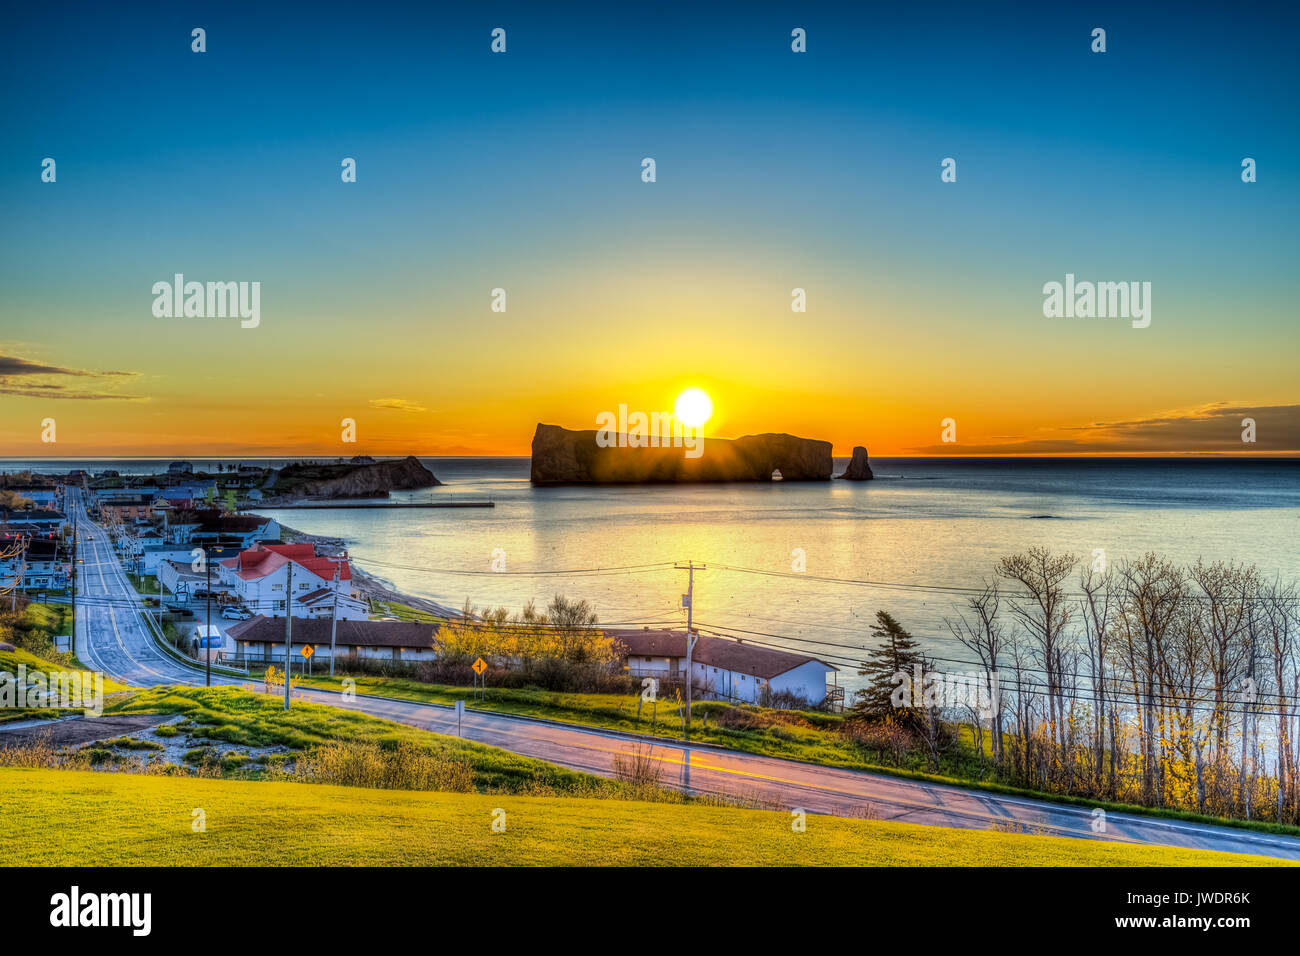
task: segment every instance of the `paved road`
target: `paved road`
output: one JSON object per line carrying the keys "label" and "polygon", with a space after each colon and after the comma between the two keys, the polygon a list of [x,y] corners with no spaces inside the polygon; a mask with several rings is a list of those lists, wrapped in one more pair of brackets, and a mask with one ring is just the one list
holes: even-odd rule
{"label": "paved road", "polygon": [[[469,739],[581,771],[611,776],[614,755],[640,747],[662,763],[664,784],[685,786],[689,763],[689,785],[693,792],[744,796],[768,805],[819,813],[984,830],[994,826],[1037,833],[1147,844],[1158,844],[1300,859],[1300,839],[1108,812],[1105,833],[1094,833],[1092,811],[1039,801],[703,747],[684,748],[678,744],[640,741],[629,736],[473,711],[466,714],[461,731]],[[79,499],[70,493],[69,509],[78,519],[81,540],[77,651],[83,661],[122,682],[138,686],[203,683],[203,673],[178,662],[157,648],[141,620],[141,603],[113,552],[105,532],[87,518]],[[326,691],[308,690],[303,694],[312,701],[353,709],[430,730],[455,734],[457,721],[450,708],[362,695],[350,703]],[[241,680],[214,675],[213,683],[240,684]]]}

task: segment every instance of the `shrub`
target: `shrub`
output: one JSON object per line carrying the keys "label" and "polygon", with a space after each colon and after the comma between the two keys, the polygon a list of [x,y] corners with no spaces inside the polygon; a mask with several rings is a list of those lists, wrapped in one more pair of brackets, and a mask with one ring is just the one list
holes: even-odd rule
{"label": "shrub", "polygon": [[470,792],[474,790],[474,769],[471,760],[444,752],[435,752],[407,743],[399,743],[394,749],[386,749],[373,742],[340,740],[329,742],[304,755],[298,763],[297,776],[310,782],[385,789],[424,790],[455,792]]}

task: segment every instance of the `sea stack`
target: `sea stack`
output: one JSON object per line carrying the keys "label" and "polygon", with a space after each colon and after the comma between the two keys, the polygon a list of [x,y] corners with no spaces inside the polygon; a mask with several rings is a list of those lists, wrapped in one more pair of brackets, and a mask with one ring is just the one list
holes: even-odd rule
{"label": "sea stack", "polygon": [[538,424],[532,444],[531,479],[533,485],[671,483],[756,481],[771,482],[778,471],[784,482],[830,480],[833,472],[832,443],[825,441],[806,439],[781,433],[769,433],[732,439],[700,438],[693,449],[668,445],[650,448],[645,435],[601,434],[594,430],[575,431],[549,424]]}
{"label": "sea stack", "polygon": [[852,457],[844,473],[836,477],[840,479],[855,481],[873,480],[874,476],[869,464],[867,447],[861,446],[855,446],[852,453]]}

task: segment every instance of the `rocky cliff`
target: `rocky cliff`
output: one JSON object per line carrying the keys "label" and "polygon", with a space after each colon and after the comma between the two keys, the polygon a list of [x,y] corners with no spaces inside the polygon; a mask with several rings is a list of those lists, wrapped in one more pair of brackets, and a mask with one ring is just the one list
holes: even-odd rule
{"label": "rocky cliff", "polygon": [[[437,486],[442,483],[412,455],[403,459],[389,460],[367,465],[345,466],[338,472],[319,477],[303,475],[304,480],[295,483],[282,497],[354,498],[386,496],[389,491]],[[281,471],[282,478],[291,478],[290,468]]]}
{"label": "rocky cliff", "polygon": [[626,436],[614,436],[615,443],[606,448],[597,443],[597,430],[569,430],[557,425],[538,424],[532,444],[531,480],[535,484],[577,484],[690,482],[771,481],[778,470],[783,480],[799,481],[828,480],[833,475],[832,448],[829,442],[772,433],[729,439],[701,439],[696,457],[690,457],[683,447],[627,447]]}
{"label": "rocky cliff", "polygon": [[875,477],[869,464],[867,449],[863,446],[855,446],[853,451],[851,460],[844,473],[836,477],[840,479],[859,481],[866,480],[871,480]]}

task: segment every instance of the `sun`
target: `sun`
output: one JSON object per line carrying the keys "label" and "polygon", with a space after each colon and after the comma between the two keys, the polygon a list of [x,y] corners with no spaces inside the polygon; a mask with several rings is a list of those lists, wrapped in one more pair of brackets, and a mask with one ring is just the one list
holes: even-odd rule
{"label": "sun", "polygon": [[698,388],[691,388],[682,392],[676,399],[674,410],[676,417],[687,427],[698,428],[708,422],[713,412],[713,404],[709,396],[702,390]]}

